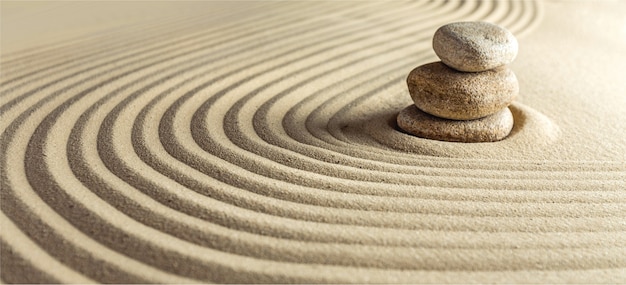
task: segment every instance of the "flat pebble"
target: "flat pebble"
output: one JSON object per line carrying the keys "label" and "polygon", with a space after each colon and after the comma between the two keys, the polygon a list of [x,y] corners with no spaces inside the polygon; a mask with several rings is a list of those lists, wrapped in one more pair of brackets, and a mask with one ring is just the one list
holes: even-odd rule
{"label": "flat pebble", "polygon": [[435,33],[433,39],[433,48],[438,57],[447,65],[457,70],[467,72],[480,72],[511,63],[515,58],[518,52],[518,42],[512,33],[505,29],[497,25],[485,22],[457,22],[442,26]]}
{"label": "flat pebble", "polygon": [[494,142],[504,139],[511,132],[514,122],[513,116],[509,108],[505,108],[494,114],[480,119],[463,121],[443,119],[433,116],[421,111],[416,106],[412,105],[402,110],[397,117],[397,123],[400,128],[406,132],[415,136],[428,139],[453,142],[463,142],[467,143],[482,142]]}
{"label": "flat pebble", "polygon": [[426,113],[443,118],[459,120],[469,120],[484,117],[494,113],[507,106],[515,99],[519,92],[519,84],[515,75],[509,68],[503,67],[476,73],[460,72],[450,68],[440,61],[420,66],[411,71],[407,78],[407,83],[410,94],[416,106]]}

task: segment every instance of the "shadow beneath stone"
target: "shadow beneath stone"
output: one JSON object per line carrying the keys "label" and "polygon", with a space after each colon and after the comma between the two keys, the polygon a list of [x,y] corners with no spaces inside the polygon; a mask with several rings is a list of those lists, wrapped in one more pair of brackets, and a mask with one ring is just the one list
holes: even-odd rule
{"label": "shadow beneath stone", "polygon": [[397,124],[396,119],[399,113],[397,110],[392,112],[373,114],[359,128],[379,143],[384,146],[400,151],[430,156],[466,158],[482,158],[489,159],[494,158],[519,159],[523,158],[530,152],[540,152],[547,146],[555,142],[559,136],[559,128],[546,116],[527,106],[517,102],[508,107],[513,116],[514,124],[510,134],[500,141],[476,143],[467,143],[443,141],[421,138],[408,133]]}

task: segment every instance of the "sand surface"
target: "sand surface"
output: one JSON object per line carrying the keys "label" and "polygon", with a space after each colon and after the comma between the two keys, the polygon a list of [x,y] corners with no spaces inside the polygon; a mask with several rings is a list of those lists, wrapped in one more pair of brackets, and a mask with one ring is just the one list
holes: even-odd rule
{"label": "sand surface", "polygon": [[[1,278],[3,282],[43,282],[187,283],[196,282],[348,283],[595,282],[626,283],[626,1],[517,1],[507,2],[444,1],[134,2],[2,2],[0,114],[1,226]],[[396,114],[412,102],[404,80],[413,67],[437,60],[431,46],[432,33],[441,25],[461,20],[483,20],[503,25],[518,37],[521,52],[511,66],[520,81],[520,96],[511,107],[516,124],[511,135],[501,142],[469,144],[425,140],[402,133],[394,123]]]}

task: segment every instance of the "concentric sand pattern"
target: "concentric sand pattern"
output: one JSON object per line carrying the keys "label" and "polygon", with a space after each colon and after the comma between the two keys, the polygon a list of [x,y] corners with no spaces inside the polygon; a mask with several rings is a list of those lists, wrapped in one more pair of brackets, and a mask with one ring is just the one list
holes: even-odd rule
{"label": "concentric sand pattern", "polygon": [[[506,141],[470,145],[419,139],[397,130],[395,115],[409,103],[404,84],[407,69],[435,59],[429,44],[435,28],[452,21],[489,21],[505,26],[521,39],[533,34],[543,12],[541,4],[533,1],[468,1],[314,2],[208,3],[197,18],[182,15],[14,52],[3,55],[0,117],[2,255],[0,276],[4,282],[269,282],[276,283],[299,282],[493,282],[624,281],[626,263],[624,138],[617,135],[624,122],[609,125],[606,136],[568,121],[559,119],[560,106],[577,114],[572,103],[584,96],[521,82],[524,101],[510,105],[516,125]],[[614,120],[622,111],[615,103],[594,123]],[[540,75],[530,65],[515,68],[521,79]],[[570,100],[562,104],[540,104],[563,93]],[[602,103],[612,92],[597,92],[595,109]],[[532,65],[532,57],[522,53],[518,61]],[[543,77],[538,81],[559,84],[564,80]],[[602,83],[619,94],[620,85]],[[530,53],[536,45],[531,40],[526,46]]]}

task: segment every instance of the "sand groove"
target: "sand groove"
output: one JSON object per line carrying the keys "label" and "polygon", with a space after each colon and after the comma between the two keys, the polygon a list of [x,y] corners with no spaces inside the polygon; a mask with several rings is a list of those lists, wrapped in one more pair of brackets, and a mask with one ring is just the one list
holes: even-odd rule
{"label": "sand groove", "polygon": [[434,29],[445,23],[460,20],[484,20],[502,24],[521,37],[531,35],[544,16],[542,3],[534,1],[400,1],[355,3],[339,1],[217,5],[201,17],[174,17],[88,37],[79,37],[57,44],[2,55],[0,126],[2,222],[2,282],[151,282],[168,283],[215,282],[484,282],[541,280],[548,281],[614,281],[622,279],[626,260],[626,164],[621,160],[558,156],[565,130],[549,116],[521,100],[511,107],[517,124],[511,136],[502,142],[471,145],[424,140],[401,133],[393,121],[396,113],[411,102],[403,82],[410,68],[435,59],[429,43]]}

